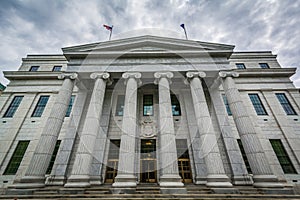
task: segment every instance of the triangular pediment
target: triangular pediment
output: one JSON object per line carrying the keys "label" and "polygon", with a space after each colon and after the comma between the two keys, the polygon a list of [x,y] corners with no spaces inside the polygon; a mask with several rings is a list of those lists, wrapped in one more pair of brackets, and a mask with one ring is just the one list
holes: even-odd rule
{"label": "triangular pediment", "polygon": [[63,48],[63,52],[66,54],[71,52],[75,53],[76,52],[80,53],[97,52],[118,52],[122,51],[126,52],[161,51],[204,51],[202,50],[209,51],[232,51],[234,47],[233,45],[220,44],[216,43],[211,43],[198,41],[170,38],[146,35],[146,36],[135,37],[123,39],[95,43],[76,46]]}

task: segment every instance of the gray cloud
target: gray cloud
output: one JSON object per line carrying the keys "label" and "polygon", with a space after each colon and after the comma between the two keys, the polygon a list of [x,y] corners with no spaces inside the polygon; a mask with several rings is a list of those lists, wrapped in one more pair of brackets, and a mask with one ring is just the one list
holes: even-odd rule
{"label": "gray cloud", "polygon": [[[147,32],[154,34],[184,38],[182,31],[178,25],[185,22],[190,39],[212,42],[217,42],[237,45],[235,50],[271,50],[278,55],[278,60],[283,67],[297,67],[300,60],[300,12],[300,1],[288,0],[283,1],[277,0],[251,0],[247,1],[229,0],[225,1],[219,0],[127,0],[88,0],[84,1],[72,0],[67,1],[61,0],[50,1],[44,0],[12,0],[8,1],[0,1],[0,40],[1,44],[0,55],[0,71],[11,70],[17,70],[22,58],[31,53],[61,53],[62,47],[99,41],[107,40],[109,32],[102,28],[102,24],[106,23],[115,27],[113,37],[123,37]],[[300,85],[300,71],[293,78],[298,88]],[[0,75],[0,82],[7,84],[9,82]],[[144,31],[132,31],[142,29]]]}

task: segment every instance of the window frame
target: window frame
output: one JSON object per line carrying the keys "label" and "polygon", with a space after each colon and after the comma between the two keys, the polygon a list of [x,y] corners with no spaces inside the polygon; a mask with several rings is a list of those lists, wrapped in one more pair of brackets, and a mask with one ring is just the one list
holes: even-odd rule
{"label": "window frame", "polygon": [[244,147],[242,143],[241,139],[237,139],[237,141],[240,151],[242,155],[242,158],[243,160],[248,173],[251,174],[252,174],[252,170],[248,159],[246,153],[244,149]]}
{"label": "window frame", "polygon": [[39,66],[31,66],[29,70],[31,72],[39,71],[37,70],[41,67]]}
{"label": "window frame", "polygon": [[[62,67],[63,66],[58,65],[56,67],[55,65],[52,69],[52,72],[57,72],[61,71]],[[56,70],[57,67],[59,70]]]}
{"label": "window frame", "polygon": [[[256,114],[260,116],[268,115],[268,114],[260,98],[258,93],[248,93],[248,95],[253,106],[255,111],[256,111]],[[255,102],[252,100],[255,100],[250,97],[252,96],[256,96],[257,98]]]}
{"label": "window frame", "polygon": [[9,162],[8,163],[3,174],[4,175],[15,175],[17,172],[23,160],[25,154],[30,142],[30,140],[20,140],[16,146],[12,155]]}
{"label": "window frame", "polygon": [[[20,95],[16,95],[18,96],[14,96],[14,97],[6,111],[3,116],[3,118],[13,118],[13,117],[20,105],[24,97],[22,94],[22,96]],[[17,102],[14,101],[17,101],[18,97],[19,98],[21,99]],[[17,105],[13,105],[16,103],[17,103]]]}
{"label": "window frame", "polygon": [[[181,116],[181,108],[179,99],[176,94],[171,94],[170,97],[171,99],[172,113],[173,116]],[[177,111],[175,110],[178,105],[179,110]],[[178,114],[174,113],[177,112],[178,112]]]}
{"label": "window frame", "polygon": [[[37,103],[36,104],[36,105],[33,112],[32,113],[31,117],[41,117],[46,107],[50,97],[49,95],[41,95]],[[42,102],[42,98],[46,98],[48,99],[44,101],[46,102]],[[39,109],[41,110],[38,110]]]}
{"label": "window frame", "polygon": [[48,166],[45,174],[51,174],[51,172],[53,168],[58,152],[61,144],[61,140],[57,140],[55,146],[55,147],[52,154],[51,159]]}
{"label": "window frame", "polygon": [[[153,98],[153,94],[144,94],[143,97],[143,116],[153,116],[154,114],[154,108],[153,103],[154,105]],[[145,100],[148,95],[148,97],[151,96],[151,100],[150,103],[148,103],[146,104]],[[147,114],[147,111],[146,113],[144,112],[149,110],[152,112],[149,114]],[[150,107],[147,109],[146,107],[146,111],[145,108],[146,106]]]}
{"label": "window frame", "polygon": [[76,96],[74,95],[72,95],[70,99],[68,107],[66,112],[65,117],[70,117],[74,103],[75,99]]}
{"label": "window frame", "polygon": [[269,63],[259,63],[260,68],[263,69],[269,69],[271,67],[267,64]]}
{"label": "window frame", "polygon": [[[287,115],[297,115],[297,113],[290,102],[285,93],[275,93],[275,95],[277,98],[277,99],[281,105],[283,109]],[[284,100],[286,102],[283,102]],[[281,101],[282,99],[283,101]]]}
{"label": "window frame", "polygon": [[[237,69],[246,69],[246,67],[244,63],[235,63]],[[241,66],[243,67],[238,67]]]}
{"label": "window frame", "polygon": [[228,102],[227,98],[225,94],[222,94],[223,103],[224,103],[228,116],[232,116],[232,113]]}
{"label": "window frame", "polygon": [[124,114],[125,97],[125,96],[126,95],[118,95],[117,98],[116,106],[115,111],[115,116],[123,116]]}

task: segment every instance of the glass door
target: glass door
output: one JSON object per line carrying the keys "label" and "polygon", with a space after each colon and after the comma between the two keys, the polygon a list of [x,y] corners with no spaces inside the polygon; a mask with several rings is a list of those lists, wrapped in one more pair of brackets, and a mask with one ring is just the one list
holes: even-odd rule
{"label": "glass door", "polygon": [[145,139],[141,140],[141,158],[140,165],[141,163],[140,172],[140,181],[143,183],[156,183],[157,181],[157,170],[156,161],[157,163],[156,156],[156,140],[154,139],[148,139],[144,140]]}

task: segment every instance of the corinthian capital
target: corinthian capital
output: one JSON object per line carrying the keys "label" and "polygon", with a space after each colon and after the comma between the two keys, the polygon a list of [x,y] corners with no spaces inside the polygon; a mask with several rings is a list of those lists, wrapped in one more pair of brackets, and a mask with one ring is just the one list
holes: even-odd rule
{"label": "corinthian capital", "polygon": [[191,78],[198,77],[202,78],[206,77],[206,73],[201,71],[199,72],[187,72],[186,74],[187,78]]}
{"label": "corinthian capital", "polygon": [[220,73],[219,71],[219,75],[221,78],[230,77],[239,77],[239,73],[232,71],[221,71]]}
{"label": "corinthian capital", "polygon": [[69,79],[74,80],[78,78],[78,74],[76,73],[63,73],[58,75],[58,79],[64,79],[68,78]]}

